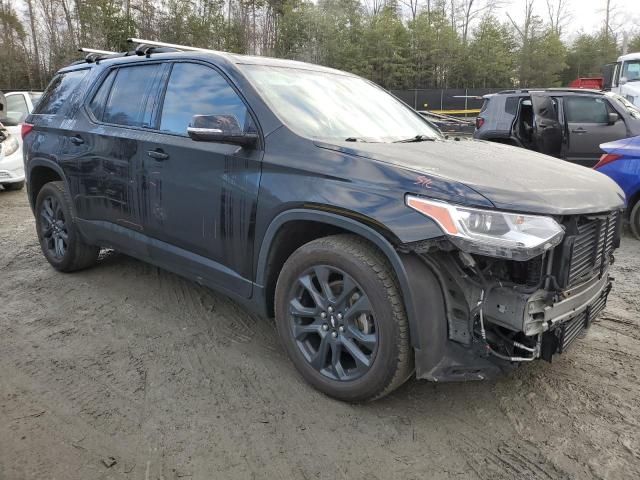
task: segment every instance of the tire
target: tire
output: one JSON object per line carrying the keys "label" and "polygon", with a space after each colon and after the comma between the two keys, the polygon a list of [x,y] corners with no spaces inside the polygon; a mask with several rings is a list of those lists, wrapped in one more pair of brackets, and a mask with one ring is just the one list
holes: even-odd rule
{"label": "tire", "polygon": [[413,372],[413,356],[410,348],[408,323],[403,302],[395,275],[385,256],[366,240],[353,235],[336,235],[315,240],[299,248],[287,259],[278,278],[275,295],[275,313],[278,332],[287,354],[306,381],[322,392],[337,399],[350,402],[364,402],[381,398],[403,384]]}
{"label": "tire", "polygon": [[3,188],[8,191],[17,191],[22,190],[25,184],[24,180],[19,182],[7,183],[2,184]]}
{"label": "tire", "polygon": [[36,227],[38,237],[43,254],[50,264],[57,270],[63,272],[70,272],[84,269],[96,263],[99,252],[99,247],[86,244],[82,239],[71,211],[71,203],[65,190],[63,182],[58,181],[45,184],[38,194],[35,207]]}
{"label": "tire", "polygon": [[630,214],[630,229],[633,235],[640,241],[640,200],[638,200],[633,207]]}

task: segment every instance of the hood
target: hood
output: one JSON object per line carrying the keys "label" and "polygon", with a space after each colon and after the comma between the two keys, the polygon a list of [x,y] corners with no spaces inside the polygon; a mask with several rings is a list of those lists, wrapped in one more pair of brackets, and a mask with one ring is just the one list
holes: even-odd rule
{"label": "hood", "polygon": [[636,106],[640,106],[640,81],[631,81],[620,86],[620,94],[624,97],[633,96],[633,102]]}
{"label": "hood", "polygon": [[[408,143],[361,143],[343,142],[330,144],[316,143],[320,147],[383,162],[414,171],[419,175],[461,183],[474,190],[489,200],[496,208],[527,213],[538,213],[556,215],[602,212],[624,207],[624,193],[610,178],[593,170],[558,159],[520,148],[477,140],[439,140],[435,141]],[[428,196],[428,186],[418,193]]]}
{"label": "hood", "polygon": [[636,157],[640,157],[640,136],[633,137],[622,139],[617,140],[600,145],[600,148],[604,151],[608,153],[616,153]]}

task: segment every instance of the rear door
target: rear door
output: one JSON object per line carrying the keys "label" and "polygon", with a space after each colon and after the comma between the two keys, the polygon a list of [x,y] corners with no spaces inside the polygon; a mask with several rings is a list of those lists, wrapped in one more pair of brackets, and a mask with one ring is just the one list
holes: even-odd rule
{"label": "rear door", "polygon": [[78,193],[74,200],[79,218],[112,223],[129,230],[142,231],[138,193],[138,176],[141,166],[140,144],[151,125],[164,67],[161,63],[138,64],[119,66],[106,71],[100,78],[99,85],[90,95],[87,111],[91,119],[91,126],[70,139],[82,153],[78,167]]}
{"label": "rear door", "polygon": [[606,98],[601,95],[596,96],[580,94],[581,95],[566,95],[563,100],[565,115],[569,134],[566,155],[566,159],[587,167],[592,167],[596,164],[602,153],[599,147],[600,144],[627,137],[627,128],[622,117],[613,123],[609,122],[609,113],[616,113]]}
{"label": "rear door", "polygon": [[543,92],[531,92],[531,98],[534,117],[533,134],[534,147],[538,151],[545,154],[559,157],[561,152],[563,139],[562,128],[559,118],[557,99],[553,98],[549,93]]}

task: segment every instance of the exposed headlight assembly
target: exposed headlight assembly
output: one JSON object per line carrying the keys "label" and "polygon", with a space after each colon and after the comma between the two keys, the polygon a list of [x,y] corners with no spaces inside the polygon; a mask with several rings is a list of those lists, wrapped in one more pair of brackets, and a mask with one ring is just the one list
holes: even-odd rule
{"label": "exposed headlight assembly", "polygon": [[409,195],[405,198],[407,206],[431,218],[438,223],[453,244],[464,251],[482,255],[524,261],[539,255],[560,243],[564,235],[564,229],[552,218],[543,216],[529,215],[464,207],[415,196]]}
{"label": "exposed headlight assembly", "polygon": [[0,153],[7,157],[15,152],[19,147],[18,140],[12,135],[7,138],[4,142],[0,143]]}

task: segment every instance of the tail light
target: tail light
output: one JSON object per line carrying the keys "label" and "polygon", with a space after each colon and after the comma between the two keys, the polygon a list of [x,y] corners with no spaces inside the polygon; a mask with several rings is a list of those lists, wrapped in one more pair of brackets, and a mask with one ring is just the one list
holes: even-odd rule
{"label": "tail light", "polygon": [[484,118],[480,117],[476,117],[475,123],[475,127],[476,129],[480,129],[483,125],[485,122]]}
{"label": "tail light", "polygon": [[27,135],[32,131],[34,126],[32,124],[24,123],[21,126],[21,136],[23,140],[24,140]]}
{"label": "tail light", "polygon": [[592,168],[596,169],[600,168],[621,158],[622,158],[622,155],[607,153],[609,154],[603,154],[600,159],[599,162]]}

